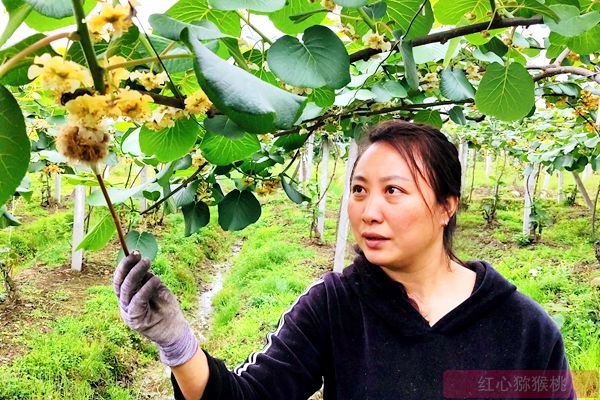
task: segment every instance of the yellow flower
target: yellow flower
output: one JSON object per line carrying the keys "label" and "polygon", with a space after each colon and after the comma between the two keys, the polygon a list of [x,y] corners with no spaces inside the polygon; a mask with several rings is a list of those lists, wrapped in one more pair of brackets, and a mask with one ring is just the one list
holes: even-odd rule
{"label": "yellow flower", "polygon": [[126,88],[121,90],[120,90],[112,100],[112,107],[108,111],[108,115],[116,119],[121,116],[129,119],[133,121],[142,122],[148,119],[150,115],[150,111],[149,104],[153,102],[152,98],[137,91]]}
{"label": "yellow flower", "polygon": [[56,164],[51,163],[43,168],[43,172],[47,174],[48,175],[50,175],[54,173],[63,173],[64,171],[64,169],[60,167]]}
{"label": "yellow flower", "polygon": [[168,80],[168,75],[164,72],[155,75],[154,73],[150,72],[146,72],[137,70],[130,73],[129,79],[135,80],[142,84],[147,91],[163,86]]}
{"label": "yellow flower", "polygon": [[391,47],[391,43],[386,40],[385,36],[370,31],[362,37],[363,43],[368,47],[374,49],[378,49],[384,52],[390,51]]}
{"label": "yellow flower", "polygon": [[210,165],[207,161],[202,154],[200,150],[197,150],[191,155],[192,159],[192,166],[196,168],[198,168],[204,164],[206,165],[202,168],[201,173],[206,171],[210,169]]}
{"label": "yellow flower", "polygon": [[214,202],[214,200],[212,196],[212,189],[209,183],[205,181],[201,181],[198,186],[196,194],[197,194],[198,201],[199,200],[209,205]]}
{"label": "yellow flower", "polygon": [[252,185],[255,181],[254,182],[254,178],[248,176],[244,176],[241,180],[241,182],[244,186],[248,186]]}
{"label": "yellow flower", "polygon": [[73,124],[85,127],[94,128],[99,124],[106,115],[108,107],[108,100],[107,96],[101,95],[96,95],[92,96],[85,94],[74,99],[66,103],[65,107],[68,112],[68,117]]}
{"label": "yellow flower", "polygon": [[98,162],[102,161],[108,154],[108,144],[110,140],[110,136],[101,126],[97,129],[91,129],[70,125],[65,125],[58,135],[56,141],[56,146],[58,151],[73,162],[86,164],[94,168]]}
{"label": "yellow flower", "polygon": [[332,11],[335,9],[336,5],[334,1],[330,0],[322,0],[321,2],[321,6],[325,9]]}
{"label": "yellow flower", "polygon": [[51,90],[57,95],[68,92],[72,92],[81,87],[91,86],[93,83],[90,71],[79,64],[71,61],[65,60],[61,57],[55,56],[46,53],[34,58],[34,64],[31,65],[28,71],[28,75],[29,79],[41,78],[41,88]]}
{"label": "yellow flower", "polygon": [[[127,69],[123,68],[116,68],[107,71],[107,83],[109,87],[114,88],[118,88],[121,82],[130,78],[130,73]],[[127,61],[124,57],[118,56],[113,56],[108,59],[108,63],[104,60],[101,61],[101,66],[106,68],[106,65],[111,66],[123,63]]]}
{"label": "yellow flower", "polygon": [[90,17],[87,23],[90,33],[95,40],[105,39],[106,41],[110,40],[110,37],[116,38],[120,36],[130,28],[133,24],[131,18],[131,12],[129,5],[125,6],[119,5],[114,6],[109,3],[104,3],[99,14]]}
{"label": "yellow flower", "polygon": [[212,104],[206,95],[201,89],[185,99],[185,111],[188,115],[195,114],[204,114],[211,108]]}
{"label": "yellow flower", "polygon": [[162,105],[155,109],[149,119],[144,125],[149,128],[157,131],[166,128],[174,127],[175,121],[185,116],[184,110],[179,109],[172,107]]}

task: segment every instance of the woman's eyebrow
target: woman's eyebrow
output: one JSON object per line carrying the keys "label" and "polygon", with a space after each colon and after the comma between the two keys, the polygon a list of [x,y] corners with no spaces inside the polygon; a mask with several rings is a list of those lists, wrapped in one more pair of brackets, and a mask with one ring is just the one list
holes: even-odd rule
{"label": "woman's eyebrow", "polygon": [[[381,183],[382,182],[386,182],[397,179],[408,181],[410,182],[411,180],[405,177],[398,175],[389,175],[391,176],[386,176],[379,179]],[[352,180],[357,181],[366,182],[367,180],[364,176],[360,175],[354,175],[352,179]]]}

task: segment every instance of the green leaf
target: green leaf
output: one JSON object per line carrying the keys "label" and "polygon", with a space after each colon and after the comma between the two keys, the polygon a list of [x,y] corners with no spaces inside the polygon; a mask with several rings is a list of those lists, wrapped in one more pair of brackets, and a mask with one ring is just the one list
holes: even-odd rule
{"label": "green leaf", "polygon": [[235,161],[246,159],[261,149],[260,142],[256,136],[245,132],[231,120],[225,116],[216,116],[205,120],[205,127],[207,131],[204,137],[200,147],[204,155],[208,161],[215,165],[227,165]]}
{"label": "green leaf", "polygon": [[[156,184],[148,183],[144,184],[131,188],[124,189],[120,188],[108,188],[107,191],[112,203],[115,204],[123,203],[131,197],[136,195],[144,190],[155,190]],[[105,206],[107,205],[105,200],[100,189],[96,189],[86,198],[86,202],[91,206]]]}
{"label": "green leaf", "polygon": [[29,165],[30,155],[30,142],[26,132],[25,123],[22,112],[17,102],[9,91],[4,87],[0,85],[0,205],[4,204],[13,194],[21,182],[27,171]]}
{"label": "green leaf", "polygon": [[[491,7],[489,0],[438,0],[434,6],[435,19],[442,24],[451,25],[457,25],[463,21],[462,25],[474,23],[484,21],[490,19]],[[467,18],[467,14],[471,13],[470,18]]]}
{"label": "green leaf", "polygon": [[591,12],[581,15],[579,9],[574,6],[562,4],[556,4],[548,6],[561,18],[557,21],[546,16],[544,17],[544,21],[552,31],[566,37],[572,37],[580,35],[600,22],[600,13],[596,11]]}
{"label": "green leaf", "polygon": [[0,37],[0,49],[24,21],[33,9],[30,5],[24,3],[20,0],[3,0],[5,8],[9,15],[9,19],[1,36]]}
{"label": "green leaf", "polygon": [[532,78],[527,71],[521,64],[513,63],[506,67],[496,63],[491,63],[488,67],[481,81],[475,97],[475,102],[478,108],[482,113],[496,117],[503,120],[512,121],[522,118],[528,114],[534,105],[535,100],[534,91],[534,83]]}
{"label": "green leaf", "polygon": [[401,83],[395,80],[385,80],[376,83],[370,90],[377,95],[376,101],[381,102],[386,102],[394,98],[404,98],[408,96],[407,91]]}
{"label": "green leaf", "polygon": [[0,206],[0,229],[12,226],[20,226],[21,222],[16,219],[13,215],[6,210],[5,206]]}
{"label": "green leaf", "polygon": [[537,15],[548,17],[556,21],[560,19],[560,18],[552,9],[545,5],[535,0],[523,0],[523,3],[526,8],[533,11]]}
{"label": "green leaf", "polygon": [[384,19],[394,30],[399,30],[404,33],[410,25],[410,32],[406,35],[405,39],[410,39],[427,35],[433,26],[434,18],[432,9],[429,1],[427,1],[421,12],[422,0],[386,0],[387,7]]}
{"label": "green leaf", "polygon": [[227,10],[233,10],[244,9],[262,12],[272,12],[280,9],[285,6],[286,0],[209,0],[209,5],[216,9]]}
{"label": "green leaf", "polygon": [[349,56],[342,42],[337,35],[328,28],[320,25],[309,27],[303,34],[303,43],[294,37],[286,35],[278,39],[268,50],[267,59],[270,69],[279,79],[294,86],[315,88],[325,86],[335,89],[342,88],[350,82],[349,63]]}
{"label": "green leaf", "polygon": [[443,96],[454,101],[460,101],[468,99],[473,99],[475,96],[475,90],[467,78],[463,70],[459,69],[446,68],[442,72],[441,77],[440,90]]}
{"label": "green leaf", "polygon": [[303,146],[307,138],[307,134],[288,134],[290,135],[280,136],[273,144],[274,146],[281,147],[287,152],[295,150]]}
{"label": "green leaf", "polygon": [[[195,201],[197,189],[200,182],[197,180],[188,185],[184,189],[180,190],[172,196],[174,207],[178,208],[187,206],[191,204]],[[171,191],[175,190],[179,185],[171,185]]]}
{"label": "green leaf", "polygon": [[328,87],[315,88],[309,97],[309,100],[314,102],[320,107],[326,108],[334,104],[335,98],[335,94],[334,90]]}
{"label": "green leaf", "polygon": [[232,36],[223,34],[214,23],[208,20],[196,21],[193,23],[188,23],[179,21],[165,14],[151,14],[148,20],[153,29],[153,32],[164,37],[175,41],[180,40],[180,35],[183,29],[188,28],[190,35],[198,40],[209,40]]}
{"label": "green leaf", "polygon": [[79,245],[76,250],[80,250],[81,249],[91,251],[99,250],[108,243],[116,232],[116,228],[113,220],[111,214],[105,214],[102,218],[87,234]]}
{"label": "green leaf", "polygon": [[218,211],[219,215],[218,220],[220,226],[225,230],[230,231],[234,231],[243,229],[247,226],[255,222],[260,218],[261,212],[261,206],[259,202],[253,194],[247,190],[241,191],[234,189],[225,196],[218,204]]}
{"label": "green leaf", "polygon": [[303,194],[291,185],[291,182],[289,182],[284,178],[286,178],[284,174],[280,174],[280,176],[283,188],[288,197],[296,204],[301,204],[306,201],[309,202],[311,201],[310,197]]}
{"label": "green leaf", "polygon": [[[4,76],[0,77],[0,83],[16,86],[25,85],[31,81],[27,76],[27,72],[35,57],[45,53],[49,53],[52,55],[57,55],[50,45],[46,45],[29,53],[15,64],[13,68],[7,72]],[[12,57],[28,47],[46,37],[44,34],[38,33],[22,40],[10,47],[0,51],[0,64],[2,64]]]}
{"label": "green leaf", "polygon": [[241,33],[240,19],[236,12],[219,10],[209,7],[208,0],[178,0],[171,8],[167,10],[166,14],[170,15],[177,20],[190,23],[194,21],[198,21],[207,19],[216,24],[220,31],[234,37],[239,37]]}
{"label": "green leaf", "polygon": [[[48,32],[74,24],[73,16],[69,16],[59,19],[49,18],[45,15],[34,10],[32,10],[25,20],[26,25],[39,32]],[[83,5],[84,13],[87,15],[96,5],[96,0],[87,0]],[[47,0],[46,3],[52,3],[54,0]],[[63,2],[67,0],[59,0]]]}
{"label": "green leaf", "polygon": [[457,124],[462,125],[466,125],[467,122],[465,117],[463,111],[462,107],[458,106],[454,106],[453,108],[449,110],[448,114],[451,120]]}
{"label": "green leaf", "polygon": [[182,210],[184,217],[185,228],[184,233],[186,237],[191,235],[195,233],[200,229],[208,224],[210,220],[210,211],[208,206],[204,202],[199,201],[183,207]]}
{"label": "green leaf", "polygon": [[410,88],[414,90],[417,90],[419,86],[419,82],[417,70],[413,55],[412,48],[412,42],[409,40],[405,40],[401,42],[400,48],[401,52],[404,63],[405,71],[405,77]]}
{"label": "green leaf", "polygon": [[182,157],[190,151],[196,142],[200,129],[197,123],[191,118],[183,118],[176,121],[174,126],[170,128],[166,128],[159,131],[155,131],[143,126],[139,135],[139,141],[141,149],[146,155],[156,155],[157,159],[162,162],[167,162],[175,160]]}
{"label": "green leaf", "polygon": [[440,115],[439,111],[435,110],[421,110],[414,115],[413,120],[415,123],[419,123],[429,125],[439,129],[443,126],[443,122]]}
{"label": "green leaf", "polygon": [[219,110],[228,116],[243,129],[252,133],[260,133],[269,132],[279,129],[290,129],[301,113],[306,99],[303,97],[292,94],[265,82],[251,74],[221,59],[196,40],[189,40],[186,29],[181,35],[195,55],[195,70],[199,82],[208,97]]}
{"label": "green leaf", "polygon": [[311,26],[316,25],[322,22],[326,15],[326,13],[322,13],[314,14],[302,21],[297,23],[291,20],[290,17],[322,9],[319,1],[312,2],[305,0],[288,0],[286,6],[274,12],[269,14],[269,18],[273,23],[277,29],[286,34],[293,35],[299,34]]}
{"label": "green leaf", "polygon": [[368,2],[368,0],[334,0],[335,3],[343,7],[355,8],[366,5]]}
{"label": "green leaf", "polygon": [[45,16],[57,19],[68,17],[73,15],[72,3],[71,0],[23,0],[28,4],[32,6],[36,11]]}
{"label": "green leaf", "polygon": [[600,51],[600,25],[597,25],[592,28],[586,31],[582,34],[571,38],[567,41],[567,46],[573,51],[577,53],[582,55],[591,54]]}
{"label": "green leaf", "polygon": [[[125,237],[125,241],[129,251],[131,252],[135,250],[138,250],[142,256],[148,258],[151,262],[155,258],[158,252],[158,244],[154,236],[150,233],[146,232],[140,233],[134,230],[129,232]],[[119,250],[117,261],[118,263],[123,257],[123,251]]]}

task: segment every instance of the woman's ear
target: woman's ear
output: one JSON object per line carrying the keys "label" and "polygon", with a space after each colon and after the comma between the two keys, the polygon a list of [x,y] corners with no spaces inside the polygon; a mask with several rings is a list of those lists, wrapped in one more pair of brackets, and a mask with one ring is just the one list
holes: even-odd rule
{"label": "woman's ear", "polygon": [[459,200],[458,196],[449,196],[446,200],[444,206],[445,213],[444,214],[442,218],[445,218],[442,222],[443,225],[446,226],[453,215],[457,212],[459,201]]}

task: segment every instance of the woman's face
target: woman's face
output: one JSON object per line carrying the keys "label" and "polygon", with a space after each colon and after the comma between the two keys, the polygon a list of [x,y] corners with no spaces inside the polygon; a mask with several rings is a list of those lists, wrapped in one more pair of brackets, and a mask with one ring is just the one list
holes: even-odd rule
{"label": "woman's face", "polygon": [[414,265],[419,259],[443,250],[443,229],[449,218],[448,212],[435,201],[435,194],[427,182],[417,173],[418,184],[422,194],[418,190],[407,163],[390,144],[379,142],[371,145],[363,154],[356,165],[351,183],[351,189],[348,209],[349,217],[355,239],[369,261],[380,266],[396,269]]}

